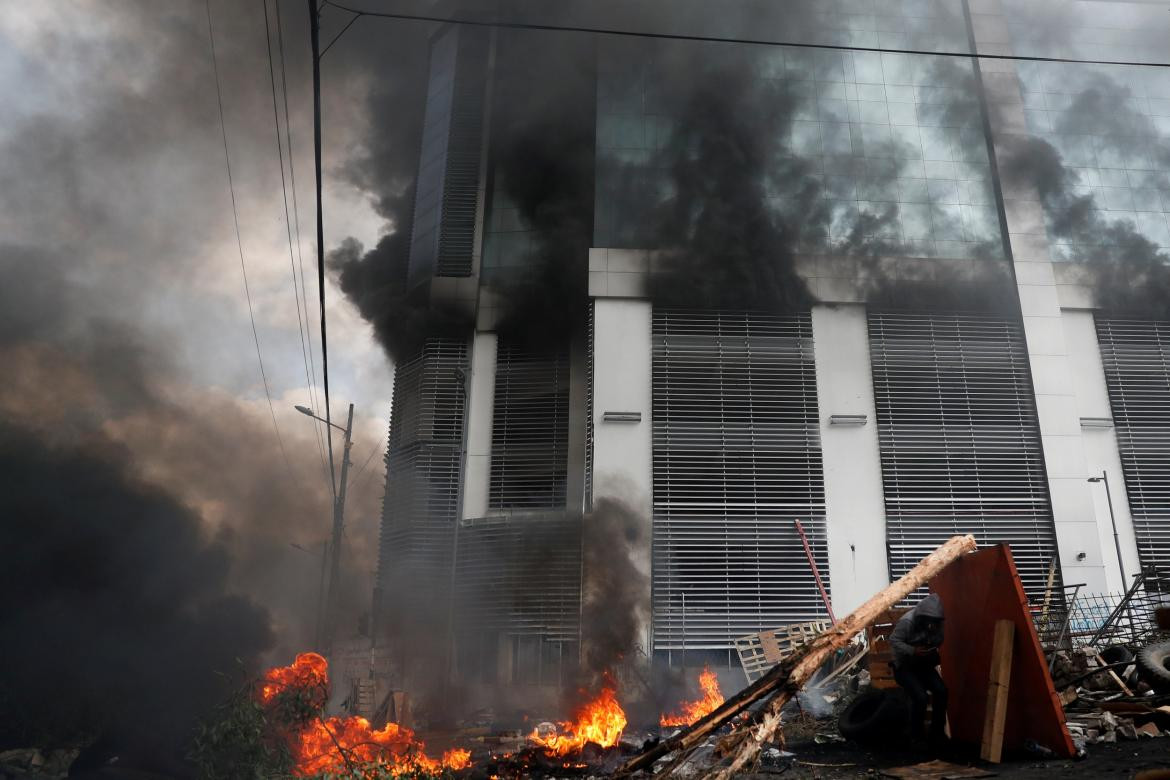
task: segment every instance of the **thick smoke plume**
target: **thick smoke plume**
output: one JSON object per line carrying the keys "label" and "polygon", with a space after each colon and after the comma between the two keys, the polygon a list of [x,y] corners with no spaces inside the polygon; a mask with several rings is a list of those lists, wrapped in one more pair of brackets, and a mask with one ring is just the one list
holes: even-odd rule
{"label": "thick smoke plume", "polygon": [[[1005,188],[1032,189],[1042,201],[1049,236],[1062,244],[1067,260],[1083,263],[1098,306],[1107,311],[1157,319],[1170,318],[1170,255],[1129,218],[1109,218],[1096,196],[1053,144],[1039,137],[1029,136],[1018,139],[1004,168]],[[1136,155],[1153,157],[1143,167],[1165,169],[1170,161],[1170,142],[1146,117],[1134,110],[1131,90],[1098,73],[1057,118],[1054,129],[1062,135],[1098,137],[1101,154],[1119,157]],[[1170,189],[1166,173],[1153,169],[1145,174],[1145,193],[1138,189],[1134,197],[1156,197],[1155,191]]]}
{"label": "thick smoke plume", "polygon": [[[771,311],[807,308],[813,297],[795,271],[794,252],[801,229],[820,229],[829,221],[823,205],[798,223],[787,220],[773,206],[772,198],[785,197],[808,201],[818,195],[808,162],[787,154],[786,142],[799,99],[781,81],[757,78],[755,54],[724,45],[699,55],[693,46],[667,48],[656,72],[663,84],[663,108],[675,125],[657,165],[668,171],[671,193],[658,208],[654,244],[665,253],[658,273],[653,274],[649,294],[656,303],[669,307],[706,308],[743,308]],[[652,198],[654,193],[634,191],[641,198]]]}
{"label": "thick smoke plume", "polygon": [[0,573],[0,711],[0,746],[85,743],[100,735],[106,744],[167,766],[191,735],[197,718],[211,711],[232,684],[223,674],[255,670],[255,659],[274,642],[268,614],[252,600],[229,592],[230,554],[225,542],[208,539],[200,517],[176,498],[131,474],[124,464],[134,459],[124,446],[97,435],[79,447],[49,445],[42,437],[0,422],[0,468],[6,476],[2,499],[9,522]]}
{"label": "thick smoke plume", "polygon": [[[294,398],[282,399],[277,388],[293,385],[273,344],[288,336],[273,308],[292,319],[291,340],[297,339],[286,266],[282,266],[278,301],[253,227],[275,223],[268,178],[278,179],[261,7],[212,4],[220,69],[237,77],[225,81],[224,97],[239,212],[255,307],[287,458],[281,454],[260,383],[241,288],[203,6],[80,2],[70,8],[93,15],[83,24],[61,24],[61,13],[22,8],[20,25],[0,11],[0,29],[35,100],[14,99],[0,136],[0,269],[0,356],[7,378],[0,390],[0,461],[5,471],[1,492],[10,538],[0,554],[4,593],[0,595],[0,748],[99,741],[94,755],[119,754],[123,764],[161,767],[184,752],[196,721],[234,682],[230,676],[311,646],[320,561],[289,546],[318,547],[329,530],[330,496],[311,427],[291,406],[305,401],[303,385]],[[348,630],[369,599],[362,574],[345,579]],[[378,492],[360,484],[350,494],[351,519],[374,513]],[[343,554],[351,572],[370,564],[349,545]],[[303,60],[289,49],[290,84]]]}
{"label": "thick smoke plume", "polygon": [[583,534],[582,635],[584,670],[597,676],[611,671],[635,650],[639,640],[639,631],[648,623],[649,583],[647,576],[634,562],[635,552],[647,546],[648,521],[619,498],[605,497],[597,500],[591,513],[586,516]]}

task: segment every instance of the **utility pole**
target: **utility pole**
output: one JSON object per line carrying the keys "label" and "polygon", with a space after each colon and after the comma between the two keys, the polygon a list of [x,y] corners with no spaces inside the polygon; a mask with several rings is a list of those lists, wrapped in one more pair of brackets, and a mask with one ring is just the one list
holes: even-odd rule
{"label": "utility pole", "polygon": [[326,550],[323,554],[323,567],[322,576],[324,584],[325,558],[329,561],[328,586],[323,603],[323,619],[319,619],[318,628],[318,649],[323,653],[327,653],[331,648],[336,627],[340,573],[340,560],[344,526],[344,510],[347,491],[348,468],[351,464],[352,433],[354,406],[351,402],[348,411],[348,420],[344,429],[315,414],[312,409],[299,405],[295,406],[296,410],[316,420],[344,432],[344,443],[339,484],[334,500],[331,541],[326,542]]}
{"label": "utility pole", "polygon": [[336,632],[339,591],[341,546],[344,530],[344,508],[347,490],[347,480],[352,442],[352,431],[354,407],[352,402],[349,406],[342,457],[338,491],[334,501],[333,525],[330,547],[330,564],[326,619],[322,647],[327,651],[331,649]]}

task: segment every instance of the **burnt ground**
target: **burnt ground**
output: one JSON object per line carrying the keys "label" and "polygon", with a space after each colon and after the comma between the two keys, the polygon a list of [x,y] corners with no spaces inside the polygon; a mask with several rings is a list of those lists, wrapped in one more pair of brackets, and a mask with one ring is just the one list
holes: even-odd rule
{"label": "burnt ground", "polygon": [[[1170,768],[1170,739],[1161,738],[1089,746],[1087,758],[1079,760],[1039,760],[1023,756],[1009,757],[1000,765],[990,765],[957,752],[940,757],[955,763],[977,766],[995,773],[999,777],[1024,779],[1031,778],[1071,777],[1090,778],[1100,777],[1131,778],[1141,769]],[[793,741],[786,747],[795,756],[783,758],[774,766],[763,766],[756,773],[744,776],[760,780],[779,778],[786,780],[835,780],[839,778],[880,777],[880,769],[928,761],[937,756],[904,750],[872,750],[850,743],[819,744]]]}

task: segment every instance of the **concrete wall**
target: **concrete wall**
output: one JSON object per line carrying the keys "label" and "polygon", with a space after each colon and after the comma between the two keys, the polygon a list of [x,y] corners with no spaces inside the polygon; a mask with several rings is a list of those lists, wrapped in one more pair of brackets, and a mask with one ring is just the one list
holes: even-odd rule
{"label": "concrete wall", "polygon": [[[1131,582],[1130,578],[1140,570],[1136,541],[1114,427],[1094,427],[1081,424],[1081,433],[1088,474],[1099,475],[1103,471],[1107,473],[1127,581],[1123,583],[1117,561],[1116,547],[1105,486],[1099,483],[1089,485],[1092,509],[1097,523],[1098,538],[1104,562],[1107,587],[1115,591],[1124,590]],[[1096,420],[1111,419],[1111,408],[1092,311],[1078,310],[1065,310],[1062,317],[1070,367],[1079,416]]]}
{"label": "concrete wall", "polygon": [[[633,554],[634,563],[649,577],[651,564],[652,500],[652,305],[646,300],[600,298],[594,301],[594,362],[593,385],[594,466],[593,487],[594,503],[607,496],[622,499],[645,519],[644,545]],[[637,412],[641,414],[640,422],[603,422],[603,415],[607,412]],[[650,628],[649,623],[643,627],[642,645],[649,650]],[[645,614],[650,613],[648,600]]]}
{"label": "concrete wall", "polygon": [[[813,307],[812,318],[823,460],[831,595],[836,615],[843,616],[888,584],[884,499],[875,413],[866,313],[863,305],[822,305]],[[829,417],[835,414],[866,415],[865,426],[829,425]]]}

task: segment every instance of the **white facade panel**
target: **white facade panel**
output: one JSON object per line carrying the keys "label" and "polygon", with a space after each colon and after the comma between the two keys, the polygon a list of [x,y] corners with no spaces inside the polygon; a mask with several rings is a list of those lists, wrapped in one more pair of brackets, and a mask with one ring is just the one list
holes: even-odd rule
{"label": "white facade panel", "polygon": [[[651,565],[652,469],[652,380],[651,304],[646,300],[623,299],[596,299],[593,304],[593,420],[593,465],[592,488],[594,505],[601,498],[612,497],[622,500],[645,519],[644,547],[633,554],[634,563],[649,578]],[[638,422],[605,422],[605,412],[637,412],[641,417]],[[649,648],[650,628],[648,624],[641,631],[643,647]],[[651,614],[648,603],[644,614]]]}
{"label": "white facade panel", "polygon": [[[865,308],[859,305],[815,306],[812,313],[827,521],[827,537],[834,610],[837,615],[845,615],[889,583],[882,480]],[[831,415],[866,415],[865,425],[830,425]]]}
{"label": "white facade panel", "polygon": [[471,360],[471,374],[466,383],[468,395],[467,446],[461,519],[484,517],[488,512],[492,429],[497,347],[497,335],[492,332],[477,332],[474,337]]}

